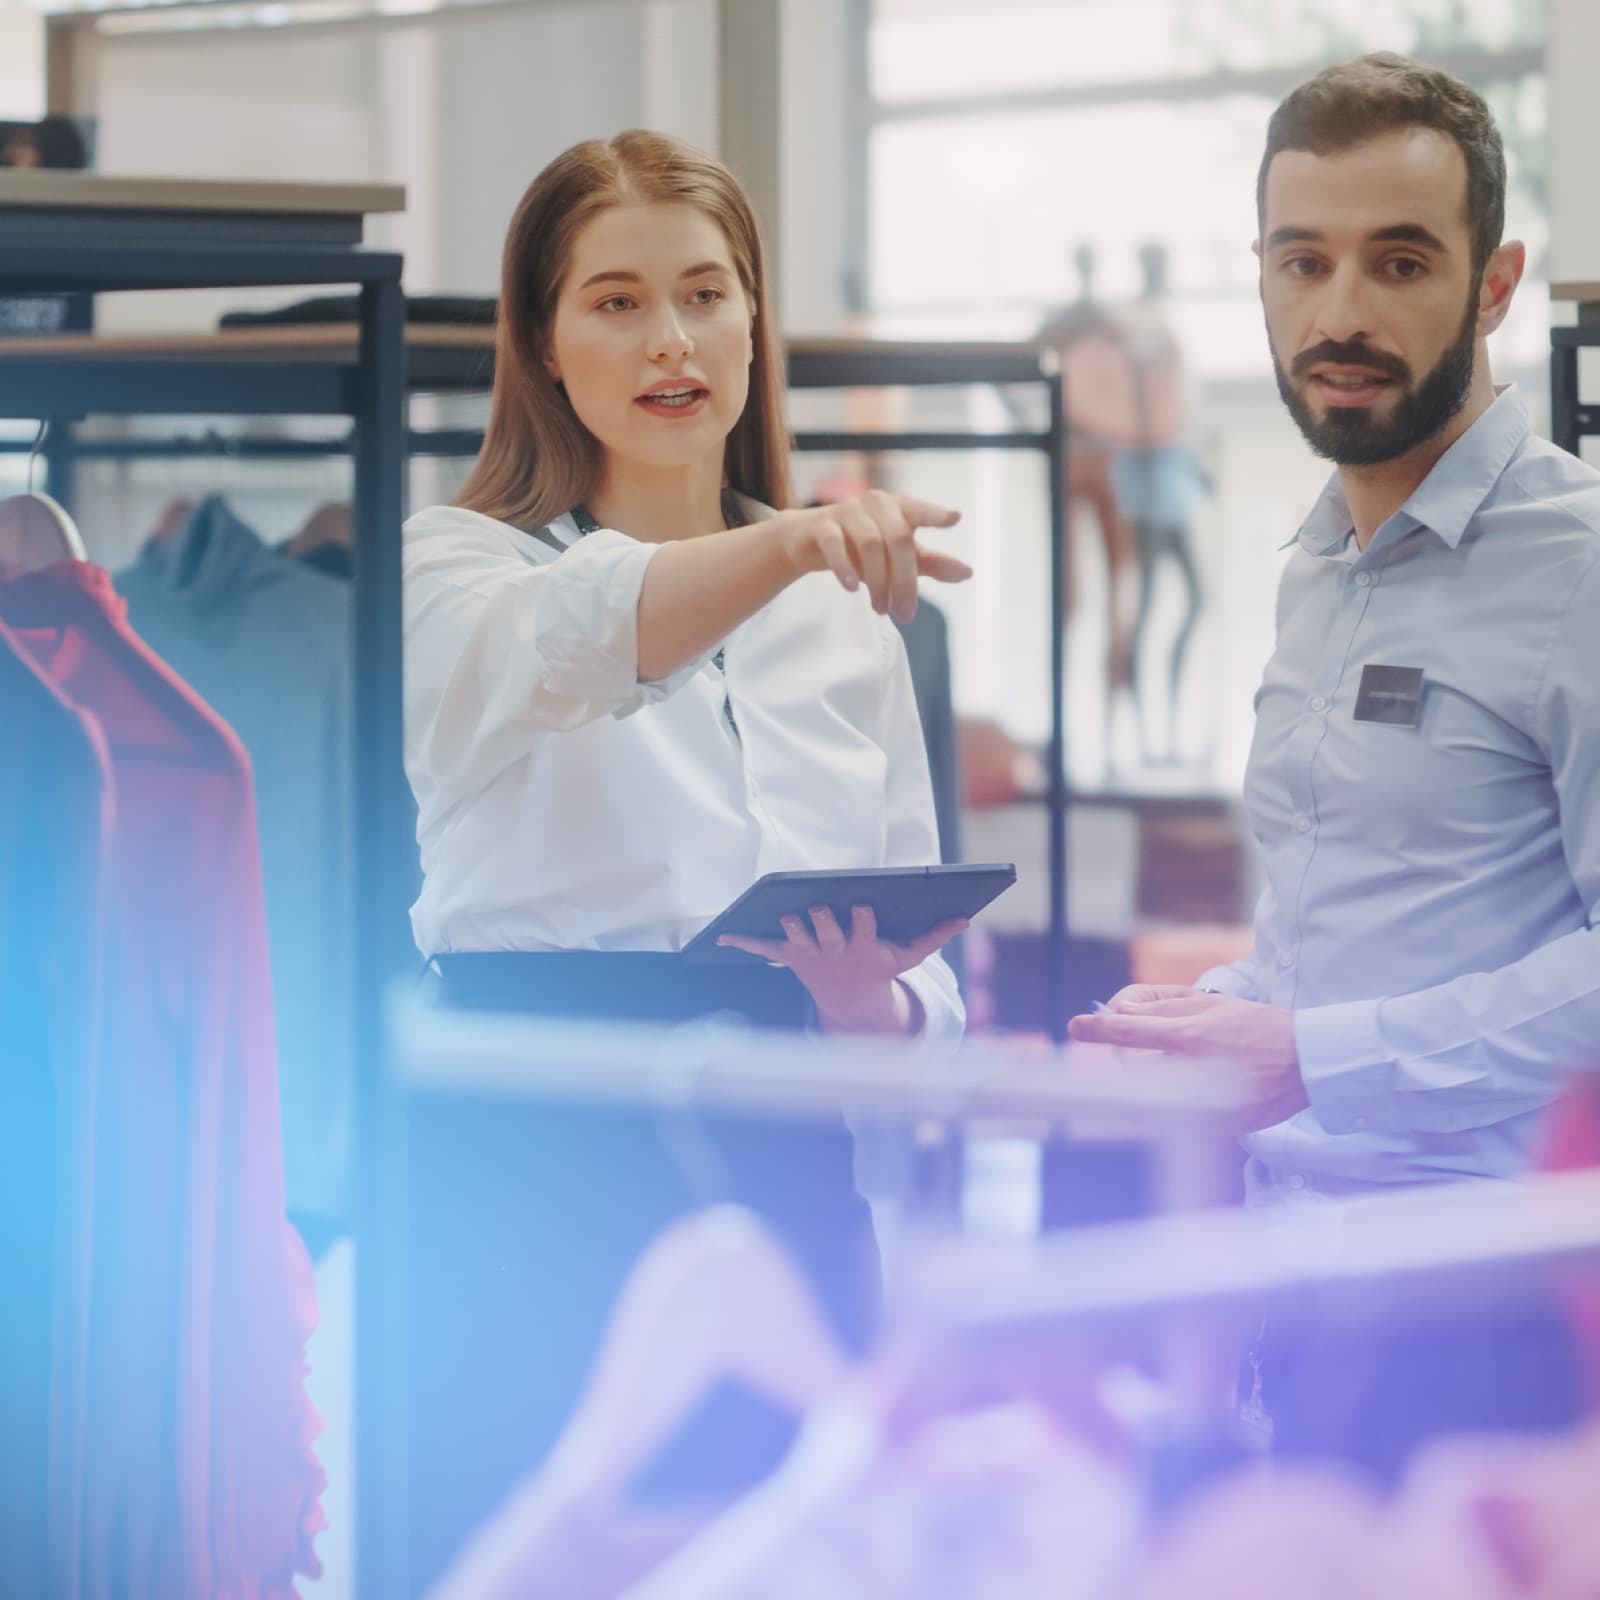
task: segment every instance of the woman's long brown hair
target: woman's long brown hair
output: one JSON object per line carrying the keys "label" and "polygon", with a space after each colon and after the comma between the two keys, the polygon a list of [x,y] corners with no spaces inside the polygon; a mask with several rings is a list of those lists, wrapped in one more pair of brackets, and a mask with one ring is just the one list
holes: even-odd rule
{"label": "woman's long brown hair", "polygon": [[577,416],[542,362],[576,234],[600,210],[627,202],[691,204],[708,214],[721,227],[747,297],[757,313],[748,401],[726,442],[725,473],[728,487],[779,510],[790,502],[789,444],[784,424],[784,377],[767,310],[762,246],[752,207],[733,175],[717,160],[669,136],[633,129],[608,141],[586,140],[555,159],[533,180],[514,213],[504,248],[491,411],[483,446],[455,504],[525,529],[538,528],[589,499],[598,485],[602,447]]}

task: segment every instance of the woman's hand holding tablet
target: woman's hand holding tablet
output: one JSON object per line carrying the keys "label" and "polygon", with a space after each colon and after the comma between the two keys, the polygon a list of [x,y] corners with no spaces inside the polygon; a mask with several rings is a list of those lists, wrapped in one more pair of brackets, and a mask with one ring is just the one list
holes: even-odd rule
{"label": "woman's hand holding tablet", "polygon": [[921,1028],[917,1005],[907,986],[894,981],[932,955],[968,925],[971,917],[1016,881],[1014,864],[991,863],[913,868],[861,869],[832,872],[782,872],[765,875],[684,948],[687,959],[709,961],[756,958],[788,967],[811,993],[823,1025],[830,1029],[911,1033]]}

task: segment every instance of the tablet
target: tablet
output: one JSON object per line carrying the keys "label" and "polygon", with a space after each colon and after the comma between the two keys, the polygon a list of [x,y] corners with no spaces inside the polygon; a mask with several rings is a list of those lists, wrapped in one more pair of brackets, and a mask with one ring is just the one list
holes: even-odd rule
{"label": "tablet", "polygon": [[848,935],[853,905],[870,905],[876,913],[879,936],[892,943],[910,943],[946,920],[971,917],[1015,882],[1016,869],[1012,862],[830,871],[784,871],[767,874],[758,880],[683,948],[685,958],[693,961],[747,963],[762,959],[716,942],[724,932],[764,940],[784,940],[780,917],[793,912],[805,917],[812,906],[827,905]]}

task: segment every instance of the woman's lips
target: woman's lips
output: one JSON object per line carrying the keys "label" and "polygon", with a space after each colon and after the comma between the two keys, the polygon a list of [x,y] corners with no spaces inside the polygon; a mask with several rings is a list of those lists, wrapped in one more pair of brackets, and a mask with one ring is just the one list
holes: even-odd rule
{"label": "woman's lips", "polygon": [[684,384],[651,391],[636,398],[636,404],[653,415],[673,419],[681,419],[696,415],[704,406],[709,397],[709,391],[698,385]]}

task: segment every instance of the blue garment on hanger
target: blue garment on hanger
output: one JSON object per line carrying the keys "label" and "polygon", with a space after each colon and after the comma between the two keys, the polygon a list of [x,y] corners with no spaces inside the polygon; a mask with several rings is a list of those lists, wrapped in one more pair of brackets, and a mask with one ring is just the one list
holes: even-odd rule
{"label": "blue garment on hanger", "polygon": [[338,1220],[347,1214],[351,1105],[350,1008],[353,926],[350,883],[352,751],[351,596],[348,584],[276,553],[217,496],[210,496],[169,541],[152,541],[116,581],[135,631],[229,723],[251,756],[268,924],[281,1091],[287,1201],[291,1212]]}

